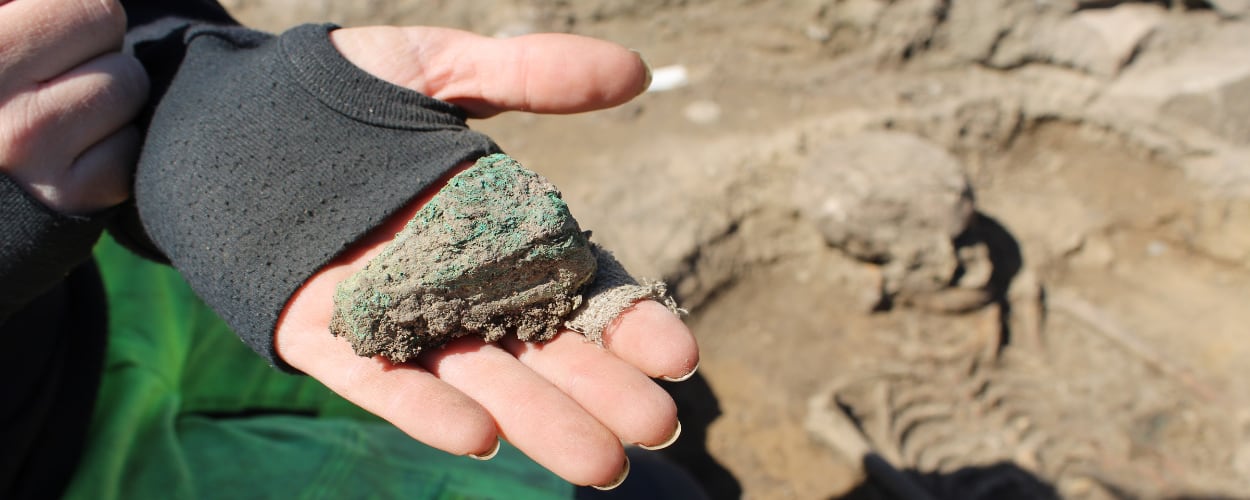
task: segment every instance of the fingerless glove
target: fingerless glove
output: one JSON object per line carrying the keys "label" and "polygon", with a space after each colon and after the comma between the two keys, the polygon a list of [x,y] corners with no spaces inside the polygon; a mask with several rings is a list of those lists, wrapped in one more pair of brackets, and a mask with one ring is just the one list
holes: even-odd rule
{"label": "fingerless glove", "polygon": [[195,27],[185,30],[185,56],[153,110],[135,180],[135,203],[143,232],[129,240],[146,241],[184,275],[193,290],[231,326],[246,343],[280,369],[292,371],[275,353],[272,340],[275,324],[288,299],[306,279],[456,165],[500,150],[487,136],[468,130],[463,112],[455,106],[378,79],[349,63],[329,41],[330,25],[304,25],[277,36],[237,27]]}

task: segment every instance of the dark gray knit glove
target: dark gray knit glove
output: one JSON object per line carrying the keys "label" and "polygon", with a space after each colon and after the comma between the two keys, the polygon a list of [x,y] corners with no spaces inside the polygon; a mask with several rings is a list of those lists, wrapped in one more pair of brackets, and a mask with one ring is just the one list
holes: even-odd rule
{"label": "dark gray knit glove", "polygon": [[271,341],[277,320],[288,298],[308,277],[457,164],[499,151],[488,138],[467,128],[460,108],[375,78],[351,64],[337,52],[327,37],[333,25],[303,25],[278,36],[232,27],[192,28],[185,34],[186,55],[154,111],[136,176],[135,199],[145,236],[183,274],[195,292],[233,328],[245,342],[279,368],[292,371],[276,354]]}

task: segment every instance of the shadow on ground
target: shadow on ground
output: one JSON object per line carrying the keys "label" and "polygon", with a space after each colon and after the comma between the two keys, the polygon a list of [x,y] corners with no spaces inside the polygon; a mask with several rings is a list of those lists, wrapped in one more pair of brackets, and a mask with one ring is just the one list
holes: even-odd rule
{"label": "shadow on ground", "polygon": [[1060,498],[1056,489],[1047,482],[1014,464],[1005,462],[986,466],[968,467],[949,473],[924,473],[913,471],[900,471],[889,466],[879,456],[869,455],[864,458],[864,466],[871,477],[849,492],[835,498],[839,500],[945,500],[949,499],[972,500],[1012,499],[1027,500],[1047,500]]}
{"label": "shadow on ground", "polygon": [[720,404],[708,383],[698,372],[691,379],[677,383],[661,383],[678,404],[679,419],[682,424],[682,436],[674,445],[662,451],[667,458],[683,466],[704,488],[710,499],[736,499],[741,497],[743,492],[741,484],[733,474],[712,456],[707,448],[707,429],[721,414]]}
{"label": "shadow on ground", "polygon": [[[850,491],[829,500],[993,500],[1004,499],[1027,500],[1049,500],[1062,498],[1055,486],[1013,463],[1002,462],[986,466],[966,467],[950,473],[919,472],[912,470],[901,471],[892,467],[876,454],[864,457],[864,467],[870,477]],[[1096,497],[1128,500],[1142,498],[1141,494],[1107,483],[1096,481],[1101,496]],[[1168,500],[1247,500],[1239,497],[1199,494],[1181,494],[1162,497]]]}

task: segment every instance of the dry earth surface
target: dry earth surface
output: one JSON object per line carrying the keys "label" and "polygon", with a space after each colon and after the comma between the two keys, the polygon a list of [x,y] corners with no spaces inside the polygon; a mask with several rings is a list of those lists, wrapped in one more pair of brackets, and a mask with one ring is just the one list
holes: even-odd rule
{"label": "dry earth surface", "polygon": [[675,286],[704,351],[699,379],[673,386],[688,433],[671,453],[702,479],[716,498],[1250,498],[1250,337],[1250,24],[1246,0],[1147,2],[1062,0],[541,1],[537,0],[232,0],[225,3],[247,24],[276,31],[302,21],[442,25],[502,36],[559,30],[605,38],[639,50],[665,80],[684,68],[674,88],[648,93],[621,108],[582,116],[544,117],[510,114],[473,125],[561,187],[579,221],[638,275],[664,277]]}

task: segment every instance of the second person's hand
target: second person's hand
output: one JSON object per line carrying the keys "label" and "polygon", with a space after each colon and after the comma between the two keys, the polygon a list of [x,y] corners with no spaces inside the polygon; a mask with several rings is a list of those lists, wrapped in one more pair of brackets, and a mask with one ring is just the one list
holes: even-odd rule
{"label": "second person's hand", "polygon": [[137,60],[120,52],[126,25],[125,14],[117,1],[76,1],[0,0],[0,169],[47,208],[64,215],[84,215],[119,204],[130,196],[130,180],[141,137],[130,123],[145,102],[148,90],[148,77]]}

